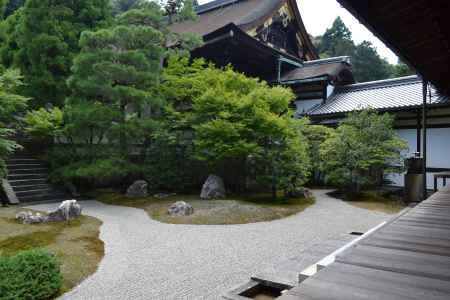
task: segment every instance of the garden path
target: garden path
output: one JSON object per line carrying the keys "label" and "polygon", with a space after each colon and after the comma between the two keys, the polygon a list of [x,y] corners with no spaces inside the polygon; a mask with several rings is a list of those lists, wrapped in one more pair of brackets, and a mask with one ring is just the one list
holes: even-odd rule
{"label": "garden path", "polygon": [[[134,299],[221,299],[221,295],[232,288],[249,280],[251,275],[295,256],[311,246],[341,234],[356,231],[365,231],[390,218],[387,214],[358,208],[328,196],[325,190],[315,190],[316,203],[302,212],[287,218],[274,221],[240,225],[177,225],[160,223],[149,218],[144,210],[120,206],[106,205],[96,201],[82,201],[83,213],[103,220],[100,238],[105,242],[105,256],[101,263],[97,272],[81,283],[78,287],[61,297],[61,299]],[[57,204],[43,204],[31,207],[38,210],[50,210]]]}

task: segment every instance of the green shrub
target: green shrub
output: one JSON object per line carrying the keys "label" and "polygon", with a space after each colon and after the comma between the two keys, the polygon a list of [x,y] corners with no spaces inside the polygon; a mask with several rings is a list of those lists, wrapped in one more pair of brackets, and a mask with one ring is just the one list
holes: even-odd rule
{"label": "green shrub", "polygon": [[127,185],[138,177],[141,169],[139,166],[119,157],[113,157],[109,158],[101,158],[90,161],[83,160],[78,162],[71,163],[59,168],[52,172],[51,177],[52,181],[61,183],[70,182],[79,187],[88,188],[118,186]]}
{"label": "green shrub", "polygon": [[0,299],[4,300],[15,299],[49,299],[56,296],[62,285],[63,281],[59,264],[54,256],[49,253],[42,250],[31,250],[21,252],[14,256],[9,257],[5,256],[0,257]]}

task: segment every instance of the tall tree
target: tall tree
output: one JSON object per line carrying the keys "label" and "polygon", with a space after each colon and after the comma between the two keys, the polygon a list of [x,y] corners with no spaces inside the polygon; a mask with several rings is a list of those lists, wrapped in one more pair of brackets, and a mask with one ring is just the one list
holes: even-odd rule
{"label": "tall tree", "polygon": [[355,77],[359,82],[363,82],[377,80],[385,79],[390,77],[388,63],[385,59],[381,58],[374,47],[370,41],[364,41],[356,46],[352,61],[353,65],[353,73]]}
{"label": "tall tree", "polygon": [[352,55],[355,49],[355,46],[353,41],[351,32],[345,24],[340,17],[337,17],[333,23],[331,28],[327,29],[323,36],[321,37],[321,41],[319,47],[319,51],[322,56],[329,57],[339,56],[346,55]]}
{"label": "tall tree", "polygon": [[[117,129],[122,149],[125,152],[127,129],[127,111],[131,110],[140,113],[146,107],[158,108],[160,103],[152,91],[159,79],[160,67],[160,62],[163,55],[163,49],[162,45],[163,35],[157,28],[137,23],[136,18],[138,12],[131,10],[120,16],[118,26],[93,32],[85,31],[80,38],[81,53],[74,59],[73,75],[69,79],[68,83],[73,92],[72,97],[72,103],[92,102],[96,101],[106,106],[110,106],[120,112]],[[141,19],[151,23],[153,12],[138,14]],[[153,21],[159,22],[159,18]]]}
{"label": "tall tree", "polygon": [[26,109],[28,99],[18,94],[17,91],[18,87],[22,84],[22,78],[17,70],[7,70],[1,72],[0,77],[0,156],[0,179],[4,177],[6,173],[5,164],[5,160],[6,156],[14,152],[20,146],[13,141],[11,137],[17,124],[17,120],[15,118],[17,113]]}
{"label": "tall tree", "polygon": [[403,76],[413,74],[413,71],[406,66],[401,64],[396,65],[392,65],[378,54],[372,43],[368,41],[364,41],[357,45],[353,41],[351,32],[339,16],[337,17],[332,26],[320,37],[320,41],[318,47],[320,54],[322,58],[341,56],[349,56],[352,58],[354,78],[358,82],[363,82]]}
{"label": "tall tree", "polygon": [[[73,58],[79,51],[78,41],[82,31],[95,28],[108,20],[110,12],[109,0],[80,0],[76,1],[54,0],[28,0],[20,11],[20,18],[13,28],[8,29],[16,39],[17,49],[5,49],[1,52],[13,52],[13,60],[3,61],[6,65],[10,63],[19,68],[24,76],[25,83],[24,90],[26,95],[33,97],[33,104],[37,107],[49,102],[60,106],[68,94],[68,90],[65,82],[70,73]],[[8,47],[12,44],[7,44],[2,47]]]}
{"label": "tall tree", "polygon": [[141,7],[141,5],[146,1],[144,0],[112,0],[111,3],[114,16],[123,13],[132,9],[137,9]]}

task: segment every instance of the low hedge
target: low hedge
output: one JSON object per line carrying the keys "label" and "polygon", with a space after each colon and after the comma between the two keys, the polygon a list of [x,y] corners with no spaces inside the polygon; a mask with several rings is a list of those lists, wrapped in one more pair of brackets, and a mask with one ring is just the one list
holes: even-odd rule
{"label": "low hedge", "polygon": [[60,270],[59,264],[55,256],[43,250],[28,250],[20,252],[14,256],[0,256],[0,300],[7,300],[20,299],[39,300],[50,299],[56,296],[62,286],[63,280]]}

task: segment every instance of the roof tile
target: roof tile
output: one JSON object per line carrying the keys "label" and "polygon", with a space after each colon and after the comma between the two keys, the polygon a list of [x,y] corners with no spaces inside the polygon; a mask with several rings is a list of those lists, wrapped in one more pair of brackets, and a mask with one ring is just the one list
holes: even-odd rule
{"label": "roof tile", "polygon": [[[329,97],[325,103],[306,113],[311,116],[341,113],[344,113],[360,109],[368,108],[379,109],[393,109],[419,106],[423,103],[422,86],[422,81],[420,77],[414,75],[400,78],[376,81],[357,84],[348,85],[336,88],[334,93]],[[439,94],[432,87],[431,92],[431,97],[430,104],[436,104],[450,101],[449,99]]]}

